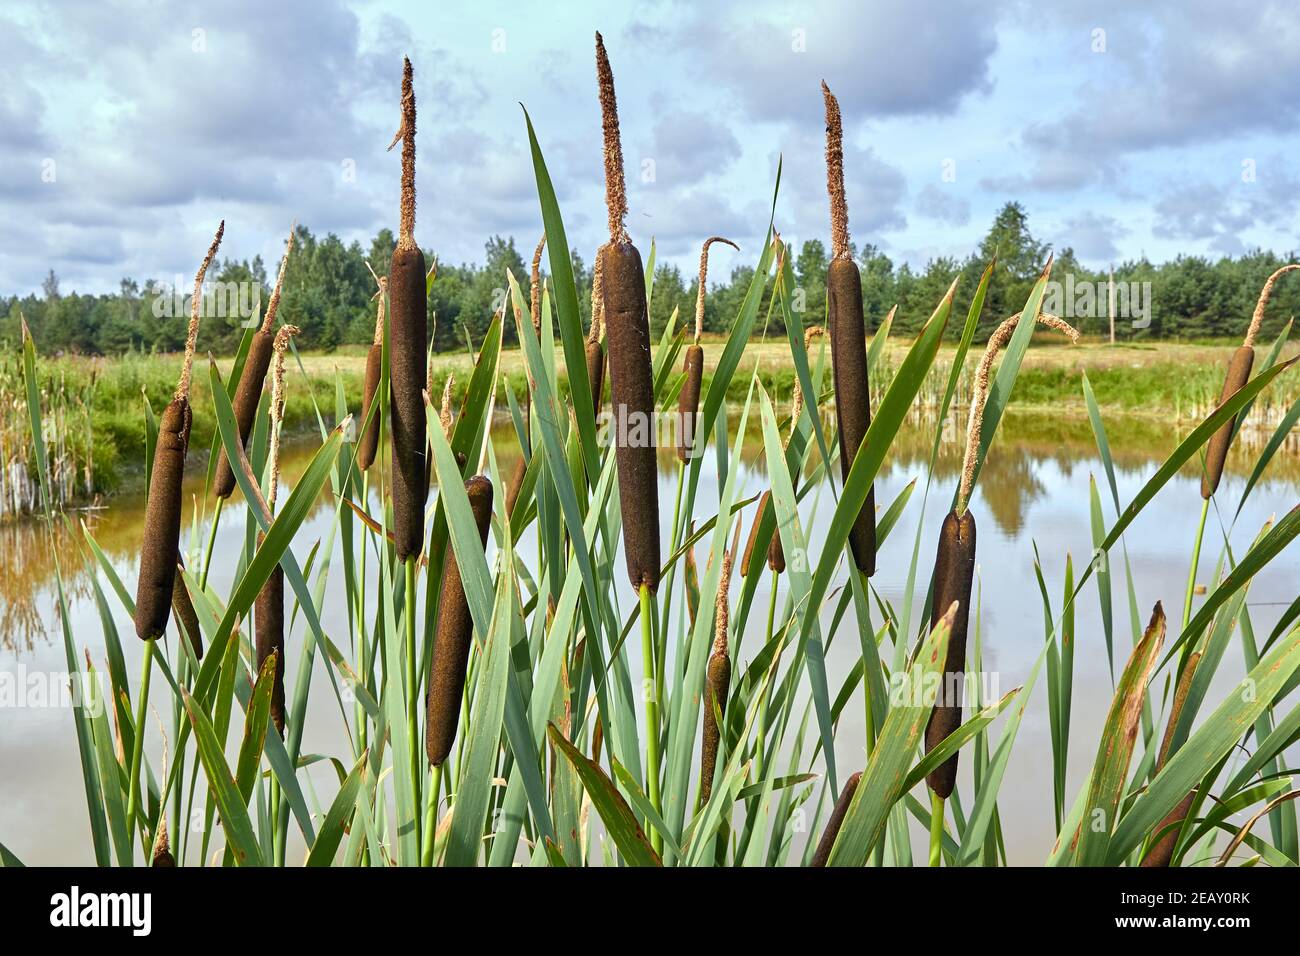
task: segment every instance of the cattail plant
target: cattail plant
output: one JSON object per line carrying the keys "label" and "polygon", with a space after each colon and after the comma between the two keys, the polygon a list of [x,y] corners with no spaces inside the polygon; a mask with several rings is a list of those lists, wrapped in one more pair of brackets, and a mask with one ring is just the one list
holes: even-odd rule
{"label": "cattail plant", "polygon": [[[838,101],[823,81],[826,123],[826,161],[832,232],[832,257],[826,277],[827,310],[831,342],[835,403],[839,437],[842,478],[846,480],[870,425],[871,414],[860,272],[850,252],[843,165],[842,124]],[[857,569],[869,577],[875,572],[876,528],[874,489],[872,485],[849,533],[849,543]]]}
{"label": "cattail plant", "polygon": [[681,462],[689,461],[695,455],[695,434],[703,371],[703,349],[701,343],[703,325],[707,279],[708,250],[713,243],[720,242],[739,250],[738,246],[731,240],[718,236],[706,239],[701,250],[695,318],[694,343],[686,348],[684,359],[685,381],[680,392],[679,411],[678,457]]}
{"label": "cattail plant", "polygon": [[391,486],[393,505],[393,534],[397,560],[404,562],[417,557],[422,548],[424,533],[426,418],[422,394],[426,380],[427,346],[427,302],[425,258],[414,238],[416,201],[415,174],[416,103],[413,88],[413,72],[409,57],[403,60],[401,128],[390,147],[402,141],[400,227],[388,278],[391,336],[389,353],[392,420],[391,424],[393,455]]}
{"label": "cattail plant", "polygon": [[[285,724],[284,662],[284,578],[282,568],[277,564],[255,600],[254,611],[255,642],[258,671],[270,655],[276,654],[275,673],[271,703],[271,715],[278,732],[283,736]],[[273,357],[269,454],[270,476],[267,497],[267,509],[273,516],[276,503],[279,481],[280,434],[285,404],[284,389],[284,355],[291,337],[300,331],[297,327],[285,325],[278,330],[273,343]]]}
{"label": "cattail plant", "polygon": [[[1145,868],[1164,868],[1170,865],[1177,844],[1182,822],[1189,811],[1195,795],[1194,791],[1188,793],[1158,824],[1153,834],[1164,832],[1150,847],[1139,865]],[[1189,656],[1179,676],[1170,709],[1168,721],[1157,760],[1156,773],[1163,769],[1171,754],[1173,739],[1186,701],[1191,689],[1192,679],[1201,657],[1199,650]]]}
{"label": "cattail plant", "polygon": [[[427,700],[426,749],[430,766],[440,767],[450,754],[455,739],[461,708],[467,665],[472,642],[473,624],[455,552],[449,548],[443,578]],[[482,545],[486,546],[492,511],[493,485],[487,477],[480,475],[465,481],[465,488]]]}
{"label": "cattail plant", "polygon": [[[1229,361],[1219,402],[1221,406],[1246,384],[1250,376],[1255,356],[1254,343],[1275,284],[1282,275],[1300,268],[1300,264],[1287,264],[1270,275],[1261,289],[1253,315],[1241,347],[1235,350]],[[1216,492],[1220,482],[1236,423],[1235,416],[1222,425],[1212,436],[1207,446],[1205,468],[1201,483],[1201,496],[1207,500]]]}
{"label": "cattail plant", "polygon": [[810,862],[810,866],[820,868],[826,866],[854,795],[862,777],[862,772],[858,771],[851,775],[845,783],[829,818],[825,829]]}
{"label": "cattail plant", "polygon": [[[947,653],[939,694],[925,732],[925,750],[928,754],[961,725],[961,678],[964,673],[970,601],[976,554],[976,522],[968,507],[975,475],[985,407],[988,395],[992,365],[998,353],[1007,343],[1021,318],[1019,312],[1002,322],[989,339],[976,373],[961,480],[953,509],[945,516],[939,535],[932,585],[931,630],[935,628],[951,606],[957,604],[948,640]],[[959,756],[955,753],[926,777],[939,809],[955,787]],[[1057,317],[1040,311],[1037,321],[1068,336],[1073,343],[1078,341],[1078,331]]]}
{"label": "cattail plant", "polygon": [[[598,256],[602,287],[602,318],[607,338],[615,446],[626,565],[632,585],[639,592],[644,676],[647,683],[655,680],[656,649],[653,634],[653,597],[660,579],[659,511],[655,433],[653,375],[644,272],[641,256],[626,231],[627,202],[614,80],[601,35],[596,33],[597,77],[603,129],[605,185],[609,238]],[[645,695],[647,796],[655,810],[660,808],[658,701],[655,694]],[[662,838],[654,832],[650,843],[657,849],[662,846]]]}
{"label": "cattail plant", "polygon": [[721,572],[715,610],[715,636],[706,670],[706,691],[703,709],[703,720],[701,754],[700,803],[706,803],[710,798],[721,734],[720,726],[714,710],[724,716],[730,687],[731,667],[728,645],[729,617],[729,591],[734,557],[739,548],[740,522],[737,521],[731,549],[722,555]]}
{"label": "cattail plant", "polygon": [[605,353],[601,338],[604,305],[601,257],[604,245],[597,252],[592,279],[591,311],[592,317],[585,345],[585,357],[594,415],[599,415],[603,400]]}
{"label": "cattail plant", "polygon": [[136,599],[135,622],[137,636],[150,642],[164,634],[170,614],[175,582],[182,507],[182,481],[192,419],[189,392],[202,304],[202,284],[206,273],[218,250],[224,231],[223,220],[196,275],[182,369],[174,396],[161,415],[145,514]]}
{"label": "cattail plant", "polygon": [[[445,438],[449,444],[452,438],[454,419],[452,409],[452,393],[455,383],[454,374],[449,373],[444,385],[439,408],[439,424]],[[432,477],[432,446],[426,443],[424,486],[426,499],[431,485]],[[430,366],[423,395],[426,404],[431,401],[432,379],[432,366]],[[459,467],[464,468],[465,460],[463,453],[457,452],[455,456]]]}
{"label": "cattail plant", "polygon": [[[291,228],[275,285],[259,329],[254,333],[235,394],[233,404],[239,442],[246,447],[261,397],[265,379],[271,362],[275,335],[274,324],[281,296],[287,264],[293,247],[296,223]],[[231,463],[223,446],[220,451],[214,477],[214,492],[219,499],[228,499],[235,489],[236,481]]]}
{"label": "cattail plant", "polygon": [[627,203],[614,81],[601,36],[596,34],[597,68],[604,137],[604,159],[609,238],[601,253],[604,322],[609,351],[612,408],[616,417],[616,451],[623,523],[625,558],[633,588],[656,591],[660,572],[660,552],[653,382],[644,270],[640,253],[632,243],[625,226]]}
{"label": "cattail plant", "polygon": [[[363,391],[362,418],[363,422],[372,407],[379,388],[382,372],[382,359],[385,318],[385,302],[387,290],[387,278],[378,276],[371,270],[378,288],[373,300],[377,300],[376,320],[373,338],[367,354]],[[358,441],[356,453],[357,466],[363,471],[367,471],[374,462],[378,448],[380,429],[380,411],[376,407]]]}

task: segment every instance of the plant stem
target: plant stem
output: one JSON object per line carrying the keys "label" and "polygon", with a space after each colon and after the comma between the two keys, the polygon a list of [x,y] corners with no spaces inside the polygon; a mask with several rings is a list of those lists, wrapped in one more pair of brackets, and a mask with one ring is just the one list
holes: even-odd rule
{"label": "plant stem", "polygon": [[[645,698],[646,738],[646,765],[647,795],[653,808],[657,813],[661,811],[659,784],[659,740],[658,707],[654,670],[655,658],[652,628],[653,602],[649,587],[643,584],[640,589],[640,611],[642,630],[643,658],[643,694]],[[651,843],[657,853],[662,850],[662,836],[651,828]]]}
{"label": "plant stem", "polygon": [[[405,565],[406,679],[408,720],[408,746],[411,771],[411,783],[417,806],[419,806],[420,788],[418,733],[418,695],[415,646],[416,640],[416,555],[408,556]],[[420,817],[416,814],[414,819],[417,828],[416,841],[418,846]]]}
{"label": "plant stem", "polygon": [[[144,727],[147,711],[153,656],[157,640],[146,640],[143,655],[141,680],[137,705],[129,779],[129,791],[127,811],[127,823],[132,833],[136,832],[136,816],[140,793],[140,775],[142,760]],[[147,845],[144,848],[146,862],[151,848]]]}
{"label": "plant stem", "polygon": [[932,792],[932,810],[930,832],[929,866],[937,868],[941,865],[942,847],[942,839],[944,828],[944,812],[945,800]]}
{"label": "plant stem", "polygon": [[[755,780],[760,783],[765,780],[765,742],[767,726],[769,691],[760,698],[756,724],[757,728],[755,740]],[[774,631],[779,573],[773,569],[771,573],[771,580],[764,646],[770,646]]]}
{"label": "plant stem", "polygon": [[[665,599],[660,617],[661,624],[659,633],[664,636],[657,646],[656,657],[656,691],[657,699],[664,699],[665,690],[666,654],[669,617],[677,563],[675,562],[668,568],[665,585]],[[680,527],[685,464],[679,460],[673,517],[670,527],[670,554],[676,552],[682,540],[682,531]]]}
{"label": "plant stem", "polygon": [[1203,505],[1198,526],[1187,584],[1182,620],[1182,628],[1185,629],[1190,619],[1195,586],[1195,582],[1204,532],[1208,513],[1209,499],[1203,499]]}
{"label": "plant stem", "polygon": [[425,867],[432,867],[434,863],[435,837],[437,821],[437,812],[442,773],[442,764],[430,768],[429,788],[425,803],[424,829],[422,839],[421,865]]}

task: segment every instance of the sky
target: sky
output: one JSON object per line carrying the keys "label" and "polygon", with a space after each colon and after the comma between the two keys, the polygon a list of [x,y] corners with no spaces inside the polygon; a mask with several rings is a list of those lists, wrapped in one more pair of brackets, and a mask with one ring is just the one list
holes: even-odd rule
{"label": "sky", "polygon": [[416,238],[445,262],[480,262],[490,235],[513,236],[525,257],[542,232],[523,109],[531,118],[560,202],[569,242],[589,263],[606,230],[593,32],[604,35],[618,90],[633,240],[691,274],[706,236],[730,236],[743,250],[712,247],[713,275],[755,261],[769,220],[778,164],[783,163],[775,223],[786,240],[828,239],[822,80],[838,95],[843,115],[850,235],[917,269],[936,256],[969,256],[1005,201],[1022,202],[1035,236],[1095,267],[1143,256],[1159,262],[1180,254],[1233,255],[1255,248],[1295,250],[1300,174],[1286,158],[1300,147],[1300,20],[1291,2],[1190,0],[1178,3],[859,0],[710,2],[406,3],[353,0],[198,3],[5,0],[0,18],[0,294],[36,292],[52,267],[64,291],[114,292],[120,280],[192,275],[220,218],[226,220],[225,256],[277,261],[292,220],[363,243],[398,220],[399,160],[385,149],[397,128],[402,54],[412,57],[419,110]]}

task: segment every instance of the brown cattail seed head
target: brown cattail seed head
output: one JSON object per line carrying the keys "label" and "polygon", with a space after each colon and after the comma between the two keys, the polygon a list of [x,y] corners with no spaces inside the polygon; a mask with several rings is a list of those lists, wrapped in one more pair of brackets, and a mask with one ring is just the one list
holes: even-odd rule
{"label": "brown cattail seed head", "polygon": [[593,410],[595,414],[599,415],[603,401],[605,357],[605,351],[602,342],[589,340],[585,346],[586,366],[590,385]]}
{"label": "brown cattail seed head", "polygon": [[[857,265],[849,258],[832,260],[827,273],[827,292],[836,412],[839,434],[842,477],[846,480],[871,423],[870,398],[860,275]],[[850,530],[849,543],[858,570],[870,577],[875,572],[876,522],[873,484]]]}
{"label": "brown cattail seed head", "polygon": [[146,641],[161,637],[165,631],[170,614],[174,590],[181,521],[183,473],[192,419],[191,409],[187,398],[175,398],[165,408],[161,417],[147,501],[136,598],[135,621],[137,635]]}
{"label": "brown cattail seed head", "polygon": [[707,661],[707,679],[704,706],[701,763],[701,800],[706,803],[710,798],[721,734],[714,712],[715,704],[725,717],[725,707],[729,691],[731,667],[727,652],[714,650]]}
{"label": "brown cattail seed head", "polygon": [[[957,603],[948,645],[940,694],[925,731],[925,751],[929,753],[961,725],[961,687],[964,670],[969,611],[976,552],[976,524],[969,510],[959,516],[951,510],[942,524],[937,551],[933,581],[931,628],[935,627],[952,604]],[[955,753],[926,778],[933,793],[944,799],[950,795],[955,785],[958,761]]]}
{"label": "brown cattail seed head", "polygon": [[813,867],[825,867],[846,815],[862,776],[862,772],[855,772],[846,782],[836,802],[810,864]]}
{"label": "brown cattail seed head", "polygon": [[[1216,492],[1221,479],[1237,418],[1233,416],[1212,435],[1207,447],[1205,469],[1201,482],[1201,496],[1207,500]],[[1243,346],[1236,349],[1229,362],[1219,402],[1220,406],[1227,401],[1249,381],[1255,355],[1253,347]]]}
{"label": "brown cattail seed head", "polygon": [[394,540],[398,559],[402,561],[421,552],[423,542],[424,503],[426,496],[425,472],[426,446],[426,408],[423,396],[426,377],[427,323],[427,305],[424,256],[418,247],[403,248],[399,245],[393,256],[388,284],[391,309],[390,377],[392,445],[393,449],[392,492],[394,515]]}
{"label": "brown cattail seed head", "polygon": [[748,577],[750,573],[752,556],[757,544],[761,525],[765,514],[770,505],[771,491],[765,491],[760,498],[742,559],[741,568],[741,577]]}
{"label": "brown cattail seed head", "polygon": [[[237,388],[233,404],[239,440],[246,447],[248,437],[251,433],[273,352],[274,333],[260,329],[254,333]],[[230,497],[236,485],[234,470],[222,446],[214,475],[214,491],[218,498],[226,499]]]}
{"label": "brown cattail seed head", "polygon": [[285,725],[284,656],[284,577],[282,568],[277,564],[256,598],[254,606],[255,647],[258,672],[272,653],[277,655],[271,701],[271,716],[278,733],[283,737]]}
{"label": "brown cattail seed head", "polygon": [[363,392],[362,422],[366,422],[364,430],[358,442],[356,455],[358,467],[364,472],[373,464],[378,448],[380,429],[380,410],[377,406],[372,411],[382,375],[382,344],[371,344],[367,354]]}
{"label": "brown cattail seed head", "polygon": [[659,583],[660,555],[654,392],[644,275],[641,256],[629,242],[605,245],[602,255],[604,314],[609,352],[611,395],[627,569],[634,588],[646,586],[653,592]]}
{"label": "brown cattail seed head", "polygon": [[703,363],[703,348],[696,343],[686,348],[684,359],[685,380],[681,389],[679,400],[678,433],[678,457],[681,462],[687,462],[696,455],[696,428],[698,421],[698,409],[702,385]]}
{"label": "brown cattail seed head", "polygon": [[183,630],[183,634],[189,641],[196,659],[201,660],[203,656],[203,642],[196,611],[181,573],[185,564],[178,553],[177,558],[178,569],[174,579],[172,607],[176,621]]}
{"label": "brown cattail seed head", "polygon": [[[455,739],[464,689],[467,664],[472,642],[473,624],[454,550],[449,547],[443,579],[427,701],[426,751],[431,766],[440,766],[449,756]],[[482,545],[486,545],[492,512],[493,488],[490,479],[477,475],[464,483]]]}

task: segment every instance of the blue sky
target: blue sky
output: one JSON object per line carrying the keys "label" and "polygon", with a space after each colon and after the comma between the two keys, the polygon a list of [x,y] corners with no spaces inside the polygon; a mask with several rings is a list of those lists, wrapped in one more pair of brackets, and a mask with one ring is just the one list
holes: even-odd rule
{"label": "blue sky", "polygon": [[559,195],[571,244],[587,258],[604,237],[603,184],[593,54],[595,29],[604,35],[618,86],[633,239],[690,271],[703,238],[720,233],[740,242],[742,253],[714,246],[714,275],[753,258],[766,226],[778,157],[785,156],[776,225],[788,240],[827,236],[821,78],[839,95],[845,120],[847,189],[852,236],[918,268],[935,255],[967,256],[1005,200],[1022,201],[1035,235],[1095,266],[1132,257],[1235,254],[1252,247],[1293,250],[1300,178],[1288,157],[1300,143],[1300,19],[1286,2],[1058,3],[827,0],[797,8],[787,3],[391,3],[387,2],[35,3],[7,0],[0,19],[0,292],[32,292],[52,267],[66,290],[113,291],[119,279],[191,275],[220,217],[227,219],[226,255],[276,260],[291,219],[362,242],[397,219],[398,160],[384,149],[396,128],[401,55],[412,56],[419,105],[417,238],[447,261],[478,261],[488,235],[514,235],[521,250],[531,249],[541,228],[520,102],[532,116]]}

